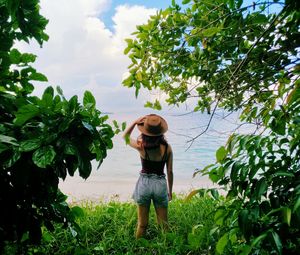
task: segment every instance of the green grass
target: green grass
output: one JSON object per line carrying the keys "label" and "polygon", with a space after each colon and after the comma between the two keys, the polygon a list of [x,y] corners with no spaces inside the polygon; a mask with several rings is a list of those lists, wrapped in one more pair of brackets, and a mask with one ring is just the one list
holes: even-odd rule
{"label": "green grass", "polygon": [[108,203],[83,202],[80,206],[84,209],[84,214],[79,217],[77,221],[82,230],[81,234],[76,236],[81,239],[78,240],[72,236],[72,231],[68,228],[57,227],[54,233],[50,233],[46,232],[41,246],[32,247],[29,252],[33,254],[108,254],[211,254],[213,249],[214,243],[209,233],[213,226],[213,216],[212,212],[216,203],[211,197],[199,197],[195,196],[191,200],[187,202],[182,198],[175,198],[169,205],[169,218],[170,230],[164,233],[157,225],[153,206],[151,206],[150,217],[150,222],[146,237],[135,241],[135,231],[137,219],[136,208],[135,203],[112,201]]}

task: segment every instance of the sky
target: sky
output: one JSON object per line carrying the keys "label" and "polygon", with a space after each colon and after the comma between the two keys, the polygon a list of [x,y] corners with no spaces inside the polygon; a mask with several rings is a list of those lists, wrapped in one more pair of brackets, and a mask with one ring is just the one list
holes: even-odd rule
{"label": "sky", "polygon": [[48,83],[37,83],[34,93],[40,95],[47,86],[61,86],[67,99],[76,94],[81,100],[85,90],[90,90],[96,98],[97,108],[104,112],[128,112],[136,110],[143,110],[143,106],[147,100],[151,99],[151,95],[145,91],[136,99],[134,94],[134,90],[123,87],[121,83],[127,72],[127,67],[130,63],[129,58],[123,54],[126,44],[124,39],[130,37],[137,25],[145,23],[151,15],[155,14],[157,10],[168,7],[172,0],[130,0],[124,1],[118,0],[40,0],[41,15],[50,20],[45,31],[50,37],[48,42],[45,42],[42,48],[32,40],[29,45],[25,43],[17,43],[17,46],[21,51],[35,53],[38,57],[34,65],[38,72],[45,74],[48,78]]}

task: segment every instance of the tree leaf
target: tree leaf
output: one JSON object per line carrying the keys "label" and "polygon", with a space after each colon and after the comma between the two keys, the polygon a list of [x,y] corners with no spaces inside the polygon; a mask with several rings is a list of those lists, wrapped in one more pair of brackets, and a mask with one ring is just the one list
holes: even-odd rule
{"label": "tree leaf", "polygon": [[241,230],[242,233],[246,239],[247,241],[251,233],[249,231],[251,222],[249,220],[249,210],[245,209],[244,209],[242,210],[241,210],[238,216],[238,220],[239,226]]}
{"label": "tree leaf", "polygon": [[56,89],[58,94],[62,96],[63,96],[63,91],[60,86],[57,86]]}
{"label": "tree leaf", "polygon": [[6,143],[17,146],[19,145],[17,141],[14,137],[7,136],[5,135],[1,135],[0,133],[0,142],[2,143]]}
{"label": "tree leaf", "polygon": [[127,135],[125,135],[125,141],[126,145],[130,144],[130,137],[127,133]]}
{"label": "tree leaf", "polygon": [[228,241],[228,235],[227,233],[223,235],[218,241],[216,247],[217,252],[220,254],[224,254],[224,250],[227,245]]}
{"label": "tree leaf", "polygon": [[126,122],[122,122],[121,126],[121,130],[124,131],[125,131],[126,127]]}
{"label": "tree leaf", "polygon": [[203,190],[201,189],[197,189],[192,191],[187,195],[187,198],[186,196],[185,201],[188,201],[197,194],[199,193],[199,191]]}
{"label": "tree leaf", "polygon": [[10,52],[9,56],[10,58],[11,63],[14,64],[19,64],[21,60],[21,56],[22,54],[16,49],[12,49]]}
{"label": "tree leaf", "polygon": [[115,120],[113,120],[113,124],[115,128],[119,128],[118,122]]}
{"label": "tree leaf", "polygon": [[217,189],[210,189],[211,194],[213,197],[214,198],[217,200],[219,200],[219,191],[218,193]]}
{"label": "tree leaf", "polygon": [[221,146],[216,152],[216,156],[217,162],[222,162],[225,158],[227,155],[227,151],[224,146]]}
{"label": "tree leaf", "polygon": [[271,232],[271,236],[272,240],[275,245],[275,247],[279,255],[283,254],[282,253],[282,244],[279,236],[276,232],[272,230]]}
{"label": "tree leaf", "polygon": [[214,168],[209,171],[209,176],[210,180],[214,182],[215,183],[217,183],[220,179],[221,177],[219,173],[218,168]]}
{"label": "tree leaf", "polygon": [[71,208],[71,214],[76,218],[80,218],[84,217],[85,214],[83,209],[82,208],[78,206],[75,206]]}
{"label": "tree leaf", "polygon": [[48,81],[47,77],[43,74],[42,73],[34,72],[30,74],[29,79],[39,81],[44,81],[44,82]]}
{"label": "tree leaf", "polygon": [[261,196],[267,192],[268,186],[268,185],[265,178],[262,178],[257,182],[255,191],[257,199],[260,199]]}
{"label": "tree leaf", "polygon": [[35,62],[36,58],[36,55],[28,53],[23,53],[21,56],[21,62],[26,64]]}
{"label": "tree leaf", "polygon": [[35,138],[37,139],[26,140],[21,142],[20,145],[20,151],[26,152],[31,151],[36,149],[41,146],[42,140],[39,138]]}
{"label": "tree leaf", "polygon": [[291,216],[292,210],[290,208],[286,207],[283,209],[283,221],[288,224],[289,227],[290,225],[291,220]]}
{"label": "tree leaf", "polygon": [[56,155],[56,153],[53,147],[54,146],[48,145],[50,146],[45,146],[38,149],[34,152],[32,157],[33,161],[38,167],[42,168],[46,168],[46,166],[51,164],[53,161]]}
{"label": "tree leaf", "polygon": [[126,55],[127,55],[131,49],[133,47],[129,46],[128,46],[124,49],[123,54]]}
{"label": "tree leaf", "polygon": [[142,72],[137,72],[136,74],[136,78],[138,81],[142,81],[143,79]]}
{"label": "tree leaf", "polygon": [[83,105],[86,107],[90,107],[95,108],[96,104],[96,101],[93,95],[90,91],[85,91],[83,101]]}
{"label": "tree leaf", "polygon": [[90,175],[92,169],[90,161],[88,159],[80,158],[79,161],[79,174],[82,178],[87,179]]}
{"label": "tree leaf", "polygon": [[92,134],[93,134],[95,130],[93,126],[87,122],[86,121],[82,121],[83,126]]}
{"label": "tree leaf", "polygon": [[75,113],[78,109],[79,108],[78,97],[76,94],[75,96],[71,97],[71,99],[69,101],[69,110],[71,113]]}
{"label": "tree leaf", "polygon": [[258,244],[268,236],[268,232],[266,232],[262,234],[255,238],[251,243],[251,247],[254,247]]}
{"label": "tree leaf", "polygon": [[192,177],[194,178],[198,173],[201,173],[203,176],[209,174],[209,169],[213,166],[215,166],[215,164],[211,164],[209,165],[208,165],[202,169],[198,170],[200,169],[196,169],[194,172]]}
{"label": "tree leaf", "polygon": [[283,171],[279,171],[275,173],[274,172],[274,176],[282,176],[291,177],[292,178],[296,176],[293,174],[294,173]]}
{"label": "tree leaf", "polygon": [[297,200],[294,205],[293,209],[293,213],[294,211],[295,213],[300,206],[300,196],[298,196]]}
{"label": "tree leaf", "polygon": [[36,105],[30,104],[26,104],[28,105],[23,106],[17,111],[15,120],[14,121],[15,125],[20,126],[22,125],[29,120],[34,117],[38,115],[39,113],[39,109]]}
{"label": "tree leaf", "polygon": [[208,28],[206,29],[201,31],[202,36],[205,37],[211,37],[215,35],[217,33],[223,29],[220,27],[210,27],[212,28]]}
{"label": "tree leaf", "polygon": [[45,90],[42,97],[43,97],[47,94],[49,94],[51,97],[52,99],[54,95],[54,90],[52,86],[48,86]]}
{"label": "tree leaf", "polygon": [[235,182],[237,180],[238,174],[241,168],[241,166],[239,162],[234,162],[234,164],[232,166],[230,174],[230,178],[232,182]]}

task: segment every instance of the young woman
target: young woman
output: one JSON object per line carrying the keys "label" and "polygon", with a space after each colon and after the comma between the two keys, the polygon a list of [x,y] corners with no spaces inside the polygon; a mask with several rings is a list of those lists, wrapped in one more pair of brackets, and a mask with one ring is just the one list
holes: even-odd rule
{"label": "young woman", "polygon": [[[168,129],[167,122],[161,117],[155,114],[151,114],[140,118],[133,122],[125,131],[123,136],[129,143],[129,145],[138,151],[141,159],[142,169],[134,191],[133,198],[138,206],[138,222],[136,234],[136,238],[142,237],[145,233],[149,219],[149,213],[151,201],[153,201],[157,217],[157,222],[165,227],[167,226],[168,219],[167,214],[168,203],[172,198],[173,176],[173,156],[171,147],[164,138],[164,134]],[[130,136],[136,125],[141,134],[136,140],[131,138]],[[165,164],[167,169],[167,183],[164,172]]]}

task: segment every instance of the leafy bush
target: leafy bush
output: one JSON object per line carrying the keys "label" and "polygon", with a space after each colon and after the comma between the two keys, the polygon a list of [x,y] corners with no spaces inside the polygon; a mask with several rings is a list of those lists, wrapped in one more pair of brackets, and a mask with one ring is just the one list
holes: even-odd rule
{"label": "leafy bush", "polygon": [[[232,135],[225,147],[221,147],[217,152],[218,164],[206,169],[201,173],[209,175],[210,179],[222,185],[227,191],[226,203],[220,205],[216,211],[215,218],[219,232],[223,234],[217,245],[217,251],[221,254],[227,253],[244,254],[298,254],[300,247],[300,129],[299,121],[300,97],[300,85],[297,81],[296,86],[285,105],[281,105],[283,111],[275,110],[271,111],[271,117],[267,123],[270,128],[267,135]],[[285,128],[277,128],[283,126]]]}
{"label": "leafy bush", "polygon": [[77,95],[67,100],[58,86],[56,95],[52,87],[48,87],[44,92],[41,98],[30,95],[34,88],[32,81],[48,81],[43,74],[37,72],[30,64],[35,61],[36,56],[26,53],[21,53],[12,46],[16,40],[23,40],[29,42],[30,37],[38,41],[41,45],[49,37],[43,32],[48,21],[39,14],[39,1],[35,0],[25,1],[9,1],[0,1],[0,94],[0,201],[2,206],[0,214],[0,251],[4,241],[17,241],[22,243],[33,242],[38,243],[42,235],[42,225],[50,230],[54,229],[53,222],[59,222],[75,231],[77,226],[74,221],[74,210],[70,209],[66,201],[66,197],[58,188],[59,179],[65,179],[67,175],[73,176],[77,169],[81,178],[88,178],[92,169],[90,161],[95,159],[101,163],[106,156],[107,150],[112,148],[112,138],[114,134],[110,125],[106,124],[107,116],[103,115],[96,108],[96,103],[92,94],[86,90],[83,100],[83,105],[78,102]]}

